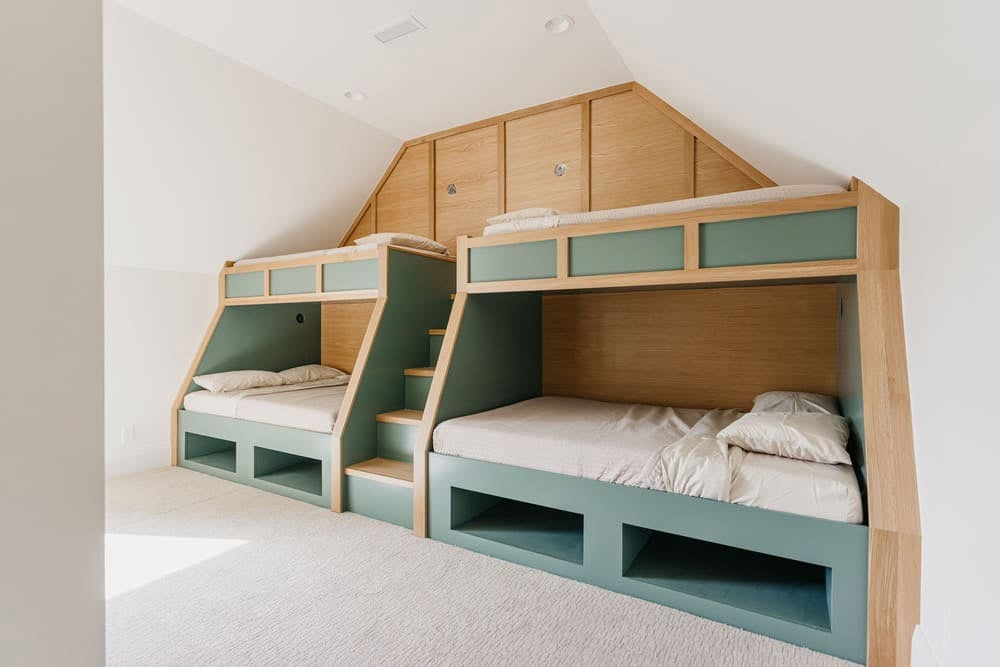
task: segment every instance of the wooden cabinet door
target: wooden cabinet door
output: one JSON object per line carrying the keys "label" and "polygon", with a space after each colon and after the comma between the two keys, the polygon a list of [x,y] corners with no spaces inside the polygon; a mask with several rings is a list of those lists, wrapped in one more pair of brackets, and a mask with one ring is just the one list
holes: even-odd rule
{"label": "wooden cabinet door", "polygon": [[374,206],[368,206],[355,228],[345,240],[343,246],[349,246],[354,245],[356,240],[371,234],[375,233],[374,216]]}
{"label": "wooden cabinet door", "polygon": [[[571,212],[584,210],[582,143],[583,135],[581,106],[577,104],[509,121],[506,125],[506,211],[512,211],[530,207],[544,206]],[[565,173],[557,175],[556,166],[565,164]]]}
{"label": "wooden cabinet door", "polygon": [[430,180],[430,149],[428,143],[421,143],[407,148],[382,186],[376,198],[375,224],[378,232],[402,232],[431,237]]}
{"label": "wooden cabinet door", "polygon": [[494,125],[449,136],[435,141],[435,204],[436,240],[447,245],[453,253],[455,248],[455,238],[460,235],[481,235],[486,218],[497,214],[499,207],[498,166],[498,128]]}

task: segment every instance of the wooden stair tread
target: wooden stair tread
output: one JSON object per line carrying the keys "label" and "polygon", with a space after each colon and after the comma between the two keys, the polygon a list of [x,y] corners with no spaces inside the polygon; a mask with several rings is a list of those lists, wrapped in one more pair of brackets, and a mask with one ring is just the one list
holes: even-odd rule
{"label": "wooden stair tread", "polygon": [[430,367],[410,368],[404,370],[404,375],[411,376],[432,377],[434,373],[435,367],[431,366]]}
{"label": "wooden stair tread", "polygon": [[393,411],[376,415],[376,421],[388,423],[394,423],[412,425],[419,425],[423,415],[423,410],[405,409]]}
{"label": "wooden stair tread", "polygon": [[377,457],[349,466],[345,470],[345,474],[370,480],[412,488],[413,484],[413,466],[411,462],[407,462]]}
{"label": "wooden stair tread", "polygon": [[445,335],[446,331],[446,329],[429,329],[428,332],[429,335],[437,336],[441,336]]}

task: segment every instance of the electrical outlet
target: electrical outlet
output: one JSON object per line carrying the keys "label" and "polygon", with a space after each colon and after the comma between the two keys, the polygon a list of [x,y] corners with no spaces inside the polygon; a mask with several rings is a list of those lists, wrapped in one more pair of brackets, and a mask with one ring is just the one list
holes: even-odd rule
{"label": "electrical outlet", "polygon": [[135,425],[133,424],[123,425],[120,432],[121,440],[121,444],[124,445],[134,442],[135,438]]}

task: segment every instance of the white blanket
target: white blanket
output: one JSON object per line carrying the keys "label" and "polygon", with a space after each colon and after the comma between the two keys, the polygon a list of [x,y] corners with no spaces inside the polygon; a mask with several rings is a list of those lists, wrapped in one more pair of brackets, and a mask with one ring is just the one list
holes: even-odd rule
{"label": "white blanket", "polygon": [[860,492],[852,467],[812,463],[759,454],[747,454],[716,439],[717,432],[743,415],[737,410],[700,410],[613,403],[552,396],[533,399],[440,423],[433,433],[434,452],[663,491],[860,524],[863,518]]}
{"label": "white blanket", "polygon": [[825,185],[790,185],[767,188],[754,189],[731,193],[607,210],[544,216],[514,220],[485,226],[484,236],[583,224],[595,223],[724,207],[735,206],[845,192],[841,187]]}
{"label": "white blanket", "polygon": [[184,408],[191,411],[318,432],[331,433],[351,376],[274,387],[267,387],[228,392],[195,391],[184,398]]}

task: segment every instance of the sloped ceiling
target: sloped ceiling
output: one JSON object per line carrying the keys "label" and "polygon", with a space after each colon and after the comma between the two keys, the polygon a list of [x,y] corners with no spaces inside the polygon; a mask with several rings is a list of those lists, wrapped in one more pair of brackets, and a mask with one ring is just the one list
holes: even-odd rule
{"label": "sloped ceiling", "polygon": [[[630,80],[631,75],[583,0],[506,0],[499,2],[440,0],[368,0],[361,2],[310,0],[120,0],[129,9],[331,105],[402,140],[523,107]],[[428,28],[383,45],[372,36],[374,32],[412,14]],[[563,13],[573,16],[576,28],[564,34],[552,36],[542,28],[547,19]],[[345,100],[344,91],[360,89],[369,97],[364,103]]]}

